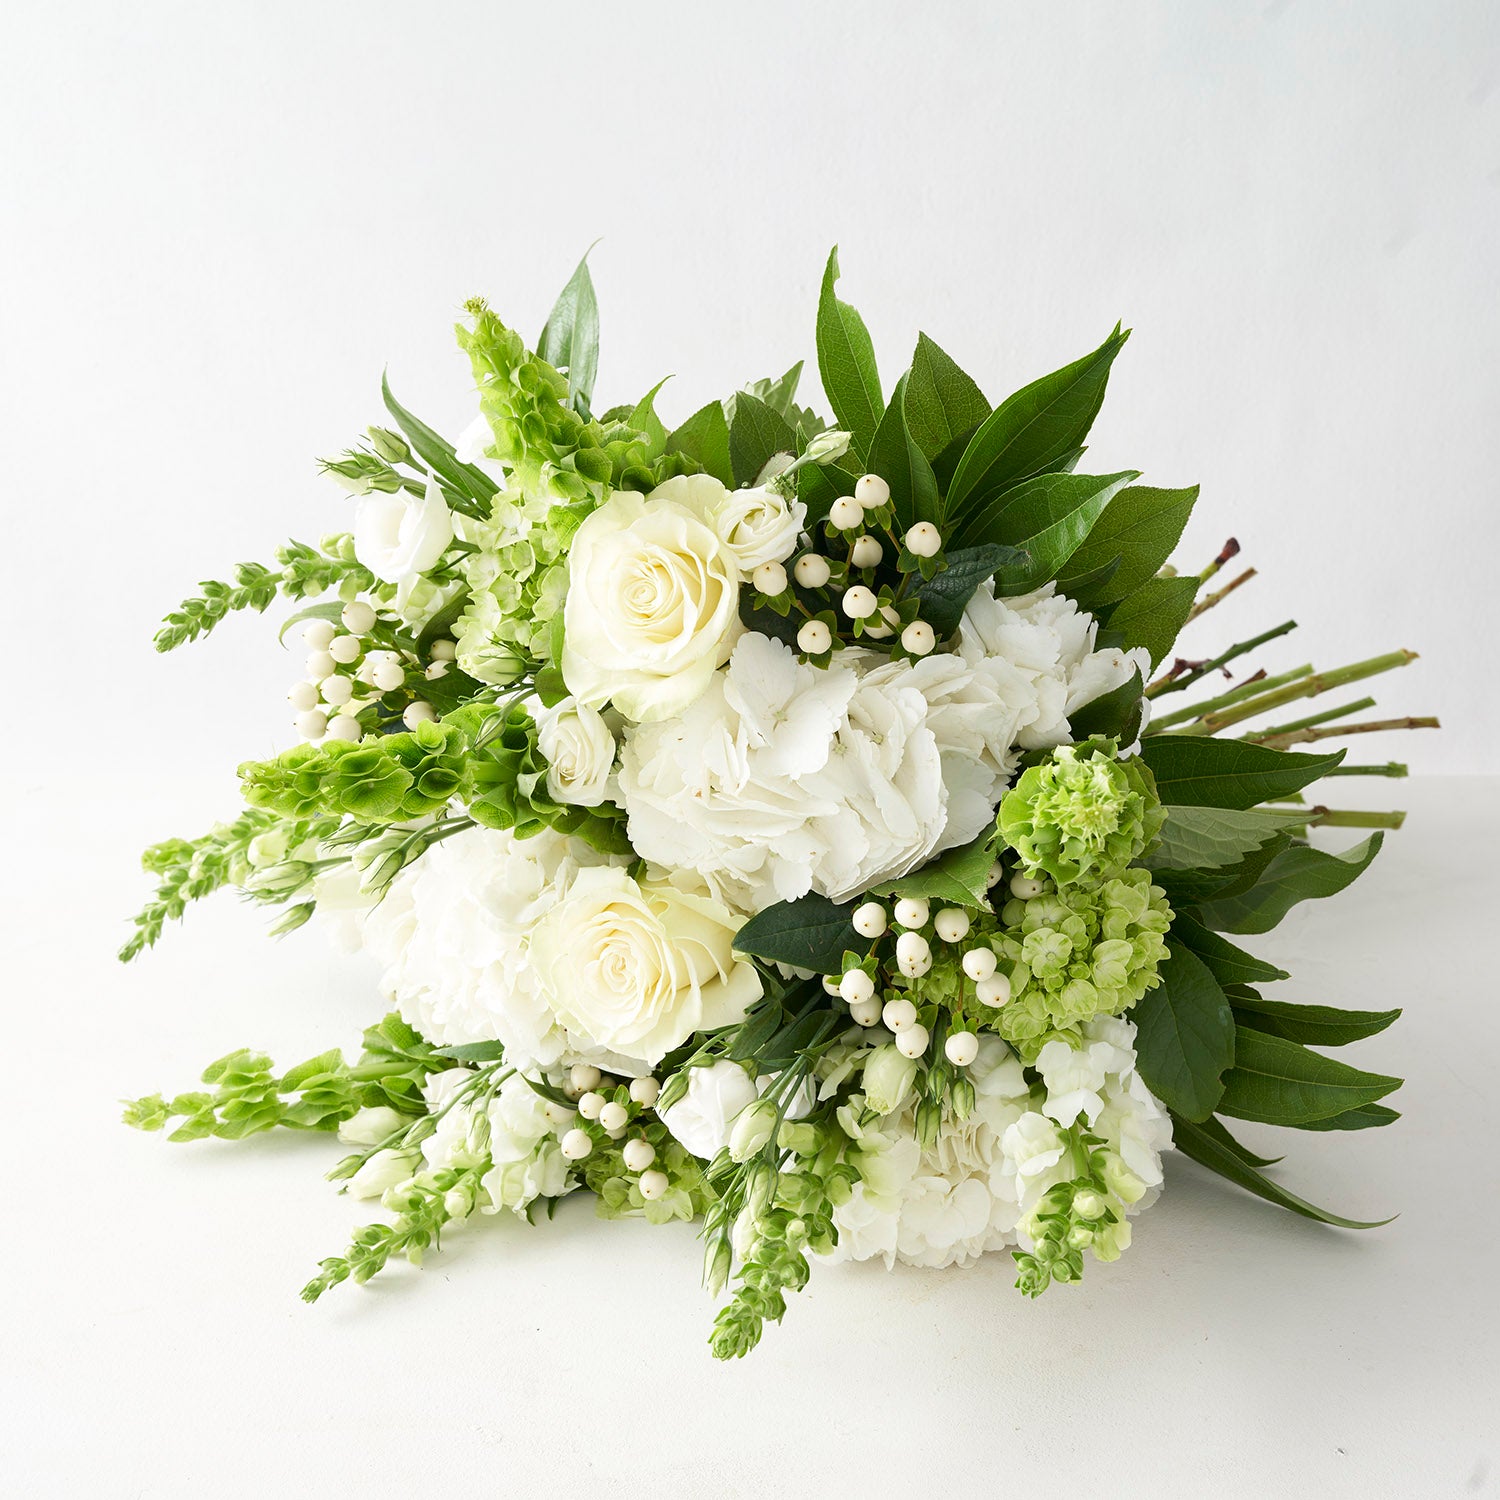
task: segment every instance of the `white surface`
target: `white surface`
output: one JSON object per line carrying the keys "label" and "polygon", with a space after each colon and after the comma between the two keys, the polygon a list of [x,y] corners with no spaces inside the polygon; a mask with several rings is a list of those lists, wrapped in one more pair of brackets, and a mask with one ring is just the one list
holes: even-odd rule
{"label": "white surface", "polygon": [[[154,624],[199,579],[347,524],[348,503],[313,467],[380,419],[379,370],[411,407],[453,432],[470,416],[467,371],[448,330],[464,298],[479,292],[531,334],[589,243],[603,307],[602,398],[633,400],[668,373],[661,409],[671,418],[811,353],[818,282],[830,244],[841,244],[845,293],[869,318],[889,385],[924,327],[996,397],[1096,346],[1119,318],[1132,327],[1087,462],[1205,489],[1182,558],[1201,567],[1233,532],[1262,576],[1188,636],[1204,653],[1296,614],[1305,627],[1267,665],[1335,664],[1404,645],[1424,660],[1377,686],[1388,713],[1443,712],[1447,733],[1361,747],[1436,772],[1489,771],[1500,698],[1470,692],[1480,667],[1464,601],[1487,592],[1497,545],[1500,204],[1500,9],[1488,0],[1240,5],[967,3],[543,4],[76,0],[10,7],[0,96],[0,184],[8,232],[0,236],[0,406],[8,428],[3,596],[37,653],[86,654],[93,710],[126,727],[171,722],[182,750],[210,765],[270,750],[292,666],[243,623],[218,648],[152,661]],[[51,538],[64,517],[75,570],[59,581]],[[150,740],[130,734],[118,750],[142,773],[154,764]]]}
{"label": "white surface", "polygon": [[130,854],[163,819],[163,808],[70,806],[36,768],[19,785],[26,872],[7,862],[8,912],[22,914],[6,952],[9,1139],[0,1489],[22,1496],[524,1494],[533,1485],[667,1496],[1021,1495],[1431,1497],[1496,1493],[1500,1477],[1494,1098],[1499,1030],[1493,950],[1500,779],[1390,782],[1413,816],[1354,891],[1301,909],[1257,948],[1294,970],[1284,996],[1347,1005],[1406,1005],[1406,1019],[1344,1055],[1410,1080],[1394,1101],[1406,1118],[1379,1133],[1279,1134],[1291,1187],[1354,1215],[1402,1217],[1363,1237],[1294,1219],[1170,1157],[1168,1187],[1122,1260],[1029,1304],[1012,1291],[1008,1256],[963,1274],[824,1266],[748,1361],[715,1366],[704,1345],[712,1315],[691,1230],[596,1222],[582,1198],[536,1229],[484,1219],[423,1270],[333,1292],[311,1309],[295,1296],[317,1261],[373,1214],[319,1180],[341,1149],[325,1137],[177,1146],[118,1126],[117,1096],[189,1086],[201,1065],[235,1046],[254,1043],[289,1061],[356,1038],[377,1009],[368,972],[330,954],[315,931],[269,944],[254,913],[222,900],[203,907],[135,968],[112,966],[110,921],[140,896]]}

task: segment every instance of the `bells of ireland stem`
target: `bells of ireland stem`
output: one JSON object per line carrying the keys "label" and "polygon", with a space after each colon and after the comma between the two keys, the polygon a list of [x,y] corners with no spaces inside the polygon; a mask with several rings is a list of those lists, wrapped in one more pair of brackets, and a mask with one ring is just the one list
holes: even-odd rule
{"label": "bells of ireland stem", "polygon": [[1043,762],[1027,769],[1002,800],[996,828],[1029,876],[1044,873],[1060,886],[1113,877],[1141,855],[1155,839],[1165,817],[1149,772],[1138,759],[1116,760],[1110,748],[1095,748],[1082,755],[1075,746],[1060,746]]}

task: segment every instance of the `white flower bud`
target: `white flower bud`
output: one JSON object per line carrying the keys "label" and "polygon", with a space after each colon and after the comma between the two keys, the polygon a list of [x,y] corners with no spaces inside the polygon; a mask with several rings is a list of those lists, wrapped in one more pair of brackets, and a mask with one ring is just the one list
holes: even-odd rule
{"label": "white flower bud", "polygon": [[729,1153],[734,1162],[744,1163],[759,1152],[770,1139],[777,1122],[775,1106],[766,1100],[760,1100],[741,1111],[735,1120],[730,1134]]}
{"label": "white flower bud", "polygon": [[811,656],[818,656],[830,650],[832,643],[832,635],[825,621],[814,619],[805,622],[798,631],[797,641],[799,646],[804,653]]}
{"label": "white flower bud", "polygon": [[886,910],[882,904],[876,901],[868,901],[859,906],[853,914],[852,923],[856,932],[865,937],[874,939],[883,935],[887,929],[888,922]]}
{"label": "white flower bud", "polygon": [[847,590],[842,597],[841,606],[844,613],[853,619],[864,619],[874,614],[878,606],[877,598],[871,589],[862,585],[856,585]]}
{"label": "white flower bud", "polygon": [[916,1024],[897,1034],[895,1045],[898,1051],[907,1058],[916,1059],[924,1055],[931,1040],[927,1029],[920,1024]]}
{"label": "white flower bud", "polygon": [[374,1106],[358,1109],[354,1115],[340,1123],[337,1137],[345,1143],[368,1147],[378,1145],[404,1126],[412,1123],[412,1118],[388,1106]]}
{"label": "white flower bud", "polygon": [[932,965],[931,949],[926,939],[920,932],[908,931],[901,934],[897,939],[896,950],[897,961],[903,975],[913,978],[920,977],[928,973]]}
{"label": "white flower bud", "polygon": [[960,1031],[949,1034],[944,1046],[945,1055],[955,1066],[966,1067],[975,1061],[978,1054],[978,1038],[974,1033],[967,1031]]}
{"label": "white flower bud", "polygon": [[755,568],[751,575],[752,584],[761,593],[768,596],[776,596],[785,592],[788,586],[788,578],[784,566],[779,562],[772,561],[761,564]]}
{"label": "white flower bud", "polygon": [[348,1182],[348,1191],[358,1198],[379,1198],[388,1190],[408,1180],[412,1175],[421,1159],[420,1152],[382,1149],[370,1156]]}
{"label": "white flower bud", "polygon": [[833,526],[840,530],[851,530],[863,524],[863,509],[856,499],[845,496],[834,501],[830,510],[829,519]]}
{"label": "white flower bud", "polygon": [[795,563],[793,571],[796,581],[800,586],[812,590],[819,589],[826,585],[831,575],[831,570],[827,559],[816,553],[805,553]]}
{"label": "white flower bud", "polygon": [[901,642],[904,649],[916,656],[925,656],[934,649],[936,642],[934,630],[928,622],[921,620],[914,620],[902,630]]}
{"label": "white flower bud", "polygon": [[934,921],[937,936],[946,942],[955,943],[963,940],[968,934],[971,924],[969,915],[963,908],[950,907],[939,911]]}
{"label": "white flower bud", "polygon": [[852,439],[852,433],[836,429],[828,429],[814,436],[809,443],[803,455],[803,461],[819,464],[834,462],[846,453]]}
{"label": "white flower bud", "polygon": [[357,636],[365,635],[374,627],[377,618],[375,610],[364,600],[355,600],[345,605],[341,613],[341,620],[346,630]]}
{"label": "white flower bud", "polygon": [[915,524],[906,533],[904,541],[907,550],[919,558],[928,558],[936,556],[942,549],[942,538],[937,528],[929,522],[922,521]]}
{"label": "white flower bud", "polygon": [[895,921],[901,926],[908,928],[920,928],[926,925],[929,919],[929,902],[924,898],[902,898],[896,902],[894,910]]}
{"label": "white flower bud", "polygon": [[854,492],[854,497],[864,509],[876,509],[887,504],[890,498],[890,489],[886,481],[878,475],[866,474],[857,480]]}
{"label": "white flower bud", "polygon": [[869,569],[878,566],[883,556],[883,549],[877,538],[871,535],[865,534],[856,539],[851,550],[850,561],[853,566],[860,569]]}
{"label": "white flower bud", "polygon": [[863,1086],[868,1105],[881,1115],[891,1114],[901,1107],[910,1092],[917,1071],[914,1063],[897,1051],[894,1045],[888,1044],[876,1048],[865,1060],[863,1071]]}

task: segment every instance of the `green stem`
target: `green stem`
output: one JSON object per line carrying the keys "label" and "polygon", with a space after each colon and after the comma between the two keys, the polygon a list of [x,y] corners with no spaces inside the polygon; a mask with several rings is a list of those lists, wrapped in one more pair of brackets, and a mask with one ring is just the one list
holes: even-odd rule
{"label": "green stem", "polygon": [[1296,628],[1296,620],[1290,620],[1251,639],[1232,646],[1218,657],[1200,664],[1175,677],[1168,675],[1151,684],[1145,693],[1149,698],[1183,689],[1224,666],[1229,662],[1261,645],[1290,632]]}
{"label": "green stem", "polygon": [[1247,740],[1256,740],[1290,733],[1334,720],[1375,706],[1374,698],[1367,697],[1359,700],[1271,728],[1251,732],[1241,737]]}
{"label": "green stem", "polygon": [[1376,721],[1368,721],[1356,724],[1337,724],[1303,729],[1284,734],[1268,736],[1257,742],[1267,747],[1285,750],[1296,744],[1308,743],[1336,736],[1424,728],[1440,728],[1440,722],[1436,717],[1425,716]]}
{"label": "green stem", "polygon": [[1234,687],[1217,696],[1186,707],[1152,720],[1148,731],[1154,733],[1228,706],[1254,694],[1271,690],[1310,674],[1313,670],[1311,663],[1271,677],[1261,673],[1246,679]]}
{"label": "green stem", "polygon": [[1403,825],[1406,815],[1406,811],[1363,811],[1332,809],[1325,807],[1315,807],[1309,810],[1308,826],[1381,829],[1398,829]]}
{"label": "green stem", "polygon": [[1409,768],[1405,763],[1391,762],[1380,764],[1344,764],[1322,773],[1326,776],[1342,776],[1365,775],[1402,778],[1409,776]]}

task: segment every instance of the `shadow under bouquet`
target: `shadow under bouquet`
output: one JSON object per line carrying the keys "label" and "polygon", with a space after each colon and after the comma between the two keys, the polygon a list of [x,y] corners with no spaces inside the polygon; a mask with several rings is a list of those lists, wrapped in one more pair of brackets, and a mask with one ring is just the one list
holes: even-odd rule
{"label": "shadow under bouquet", "polygon": [[[1265,997],[1286,973],[1240,946],[1304,900],[1337,894],[1365,869],[1400,816],[1332,810],[1304,792],[1336,775],[1404,775],[1404,766],[1348,764],[1327,739],[1435,720],[1351,722],[1368,698],[1298,716],[1302,702],[1406,663],[1406,650],[1326,671],[1240,672],[1291,621],[1196,660],[1177,655],[1178,633],[1251,574],[1209,588],[1238,545],[1191,573],[1169,565],[1198,490],[1143,487],[1135,473],[1076,472],[1124,334],[996,404],[926,335],[888,395],[863,321],[836,293],[836,251],[822,281],[815,346],[831,418],[798,403],[800,365],[699,409],[669,432],[649,394],[594,414],[599,315],[586,263],[571,278],[533,348],[477,300],[457,332],[477,380],[479,418],[451,444],[383,390],[390,423],[323,467],[349,494],[350,529],[207,584],[164,623],[160,650],[201,637],[231,611],[296,600],[307,670],[288,695],[301,744],[241,770],[245,810],[200,838],[159,843],[144,858],[159,885],[121,956],[134,957],[193,901],[225,886],[280,909],[276,932],[325,916],[378,960],[388,1007],[352,1062],[336,1049],[285,1071],[250,1049],[213,1062],[196,1091],[130,1101],[126,1121],[181,1141],[283,1128],[335,1132],[350,1149],[329,1176],[390,1211],[319,1268],[304,1297],[422,1255],[475,1214],[549,1215],[563,1195],[589,1189],[602,1215],[701,1221],[708,1287],[727,1294],[710,1342],[719,1357],[745,1354],[823,1257],[953,1266],[1011,1246],[1021,1291],[1034,1296],[1124,1252],[1174,1149],[1283,1209],[1353,1229],[1275,1181],[1225,1120],[1321,1131],[1385,1126],[1398,1081],[1326,1055],[1397,1017]],[[1373,830],[1342,854],[1308,844],[1320,824]]]}

